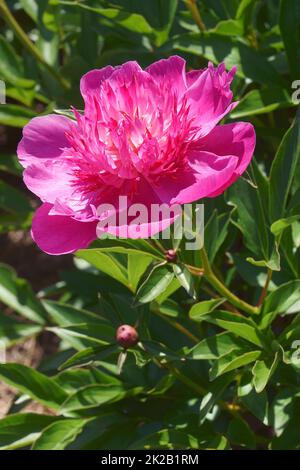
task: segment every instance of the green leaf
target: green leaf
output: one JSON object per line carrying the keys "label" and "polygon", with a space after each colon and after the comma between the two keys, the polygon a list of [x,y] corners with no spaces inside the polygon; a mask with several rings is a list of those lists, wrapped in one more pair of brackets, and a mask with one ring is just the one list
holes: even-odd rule
{"label": "green leaf", "polygon": [[292,418],[296,413],[296,408],[295,403],[299,398],[299,392],[298,395],[294,388],[284,387],[286,388],[281,388],[275,396],[271,404],[269,414],[270,424],[274,429],[276,436],[280,436],[283,432]]}
{"label": "green leaf", "polygon": [[[284,428],[283,432],[279,436],[272,439],[271,446],[271,450],[294,450],[299,449],[300,442],[299,429],[299,418],[300,406],[299,399],[294,400],[292,408],[290,407],[288,402],[284,400],[283,402],[286,406],[285,413],[285,418],[290,417]],[[277,412],[279,411],[277,408]],[[291,390],[288,391],[291,392]]]}
{"label": "green leaf", "polygon": [[90,385],[82,388],[70,396],[63,404],[61,408],[61,413],[63,414],[78,410],[93,408],[106,404],[115,402],[121,400],[126,397],[137,395],[142,391],[142,388],[138,388],[126,390],[121,385],[101,384],[97,385]]}
{"label": "green leaf", "polygon": [[300,21],[300,6],[299,1],[295,0],[281,0],[280,5],[280,11],[279,24],[290,68],[292,76],[296,79],[299,79],[300,75],[300,53],[299,49],[300,37],[299,25]]}
{"label": "green leaf", "polygon": [[269,408],[268,401],[268,397],[266,391],[264,390],[257,394],[251,382],[251,374],[248,372],[242,376],[242,377],[238,387],[238,396],[244,406],[257,418],[263,423],[267,426],[269,424],[268,417],[268,412]]}
{"label": "green leaf", "polygon": [[254,449],[256,444],[255,443],[255,436],[247,423],[243,419],[239,418],[235,418],[230,422],[227,433],[227,437],[232,443],[247,447],[247,448]]}
{"label": "green leaf", "polygon": [[268,382],[275,371],[279,361],[279,353],[277,352],[274,357],[275,358],[269,359],[264,359],[256,361],[252,369],[253,378],[253,382],[255,389],[257,393],[261,393],[265,388],[267,386]]}
{"label": "green leaf", "polygon": [[194,321],[202,321],[202,315],[204,315],[213,311],[214,310],[225,301],[224,297],[219,299],[215,299],[204,301],[199,302],[192,306],[192,307],[189,312],[189,317]]}
{"label": "green leaf", "polygon": [[300,151],[300,111],[298,110],[295,121],[283,138],[271,167],[270,176],[270,191],[269,195],[270,203],[270,209],[269,207],[271,221],[274,222],[285,217],[285,213],[288,199],[296,170],[299,165]]}
{"label": "green leaf", "polygon": [[0,421],[0,450],[12,450],[24,447],[33,442],[40,434],[43,429],[59,418],[47,415],[30,413],[19,413],[17,414],[13,414],[3,418]]}
{"label": "green leaf", "polygon": [[256,1],[257,0],[242,0],[238,3],[238,7],[236,13],[236,18],[238,19],[242,19],[247,17],[248,16],[252,17],[251,16],[251,10],[253,7]]}
{"label": "green leaf", "polygon": [[152,28],[145,19],[141,15],[120,10],[111,8],[105,9],[90,9],[90,11],[93,11],[111,20],[121,26],[133,32],[141,34],[149,34],[152,32]]}
{"label": "green leaf", "polygon": [[156,46],[161,46],[167,39],[173,23],[178,3],[178,0],[151,0],[151,2],[142,2],[139,0],[122,0],[117,2],[126,12],[138,13],[144,17],[151,26],[153,30],[154,41]]}
{"label": "green leaf", "polygon": [[138,289],[135,300],[136,303],[146,303],[150,302],[159,296],[168,286],[174,278],[174,273],[169,271],[169,269],[164,265],[159,265],[154,267],[147,278]]}
{"label": "green leaf", "polygon": [[34,99],[36,95],[34,88],[30,89],[23,88],[19,88],[12,86],[8,86],[6,89],[6,96],[30,108],[33,104]]}
{"label": "green leaf", "polygon": [[[279,345],[280,344],[284,344],[288,343],[290,345],[292,341],[296,340],[297,341],[299,337],[300,331],[300,315],[298,314],[293,320],[284,330],[278,338]],[[300,309],[300,302],[296,302],[295,307],[296,305],[298,312]],[[275,316],[270,314],[272,318]],[[269,314],[265,317],[268,318]]]}
{"label": "green leaf", "polygon": [[233,371],[233,373],[220,377],[214,381],[213,385],[210,385],[208,393],[202,398],[199,413],[199,419],[200,425],[204,421],[207,415],[216,403],[221,397],[228,385],[234,380],[235,374]]}
{"label": "green leaf", "polygon": [[287,108],[295,106],[286,90],[280,87],[273,87],[271,88],[255,90],[250,91],[247,95],[240,100],[239,105],[230,113],[231,119],[239,119],[245,117],[258,115],[263,114],[270,113],[276,109]]}
{"label": "green leaf", "polygon": [[146,254],[140,254],[128,254],[128,278],[129,282],[132,287],[133,292],[135,292],[139,282],[142,276],[153,260],[153,257]]}
{"label": "green leaf", "polygon": [[182,263],[178,264],[172,264],[173,270],[176,277],[181,285],[192,298],[196,299],[197,296],[194,285],[194,281],[192,275],[186,266]]}
{"label": "green leaf", "polygon": [[162,293],[156,298],[156,302],[160,304],[164,302],[175,292],[179,289],[181,285],[176,277],[174,277],[170,283]]}
{"label": "green leaf", "polygon": [[26,366],[19,364],[7,363],[9,364],[0,364],[0,377],[7,383],[15,387],[19,390],[29,395],[33,399],[51,408],[58,409],[68,396],[64,389],[57,384],[54,380],[39,372]]}
{"label": "green leaf", "polygon": [[212,33],[187,33],[179,36],[171,40],[168,46],[172,47],[176,50],[182,51],[200,56],[217,64],[224,61],[227,69],[231,69],[235,64],[237,67],[237,75],[243,78],[248,78],[264,85],[266,84],[282,86],[282,81],[275,68],[268,62],[266,58],[257,51],[239,40]]}
{"label": "green leaf", "polygon": [[294,280],[281,285],[275,290],[270,293],[266,298],[262,308],[262,315],[263,317],[272,312],[272,320],[277,314],[287,313],[295,305],[299,302],[300,298],[300,280]]}
{"label": "green leaf", "polygon": [[25,194],[2,181],[0,181],[0,207],[5,210],[13,213],[20,214],[25,213],[32,212],[32,209],[27,198],[26,198]]}
{"label": "green leaf", "polygon": [[[91,264],[101,271],[107,274],[123,284],[128,286],[127,272],[124,266],[112,255],[103,253],[102,251],[95,249],[88,249],[84,250],[81,250],[76,253],[76,256],[83,259]],[[114,250],[115,254],[117,252]]]}
{"label": "green leaf", "polygon": [[190,434],[181,430],[167,428],[148,435],[136,441],[134,441],[132,445],[130,445],[129,449],[136,450],[142,449],[147,450],[169,449],[173,450],[188,449],[199,449],[199,443],[197,438]]}
{"label": "green leaf", "polygon": [[9,316],[5,315],[0,312],[0,338],[1,342],[5,342],[4,343],[7,348],[16,342],[21,340],[27,337],[35,335],[39,333],[42,329],[41,325],[35,325],[27,323],[22,323],[14,319]]}
{"label": "green leaf", "polygon": [[82,431],[88,420],[80,419],[64,419],[52,424],[45,429],[38,438],[33,445],[32,450],[64,450],[69,444],[73,442],[76,438]]}
{"label": "green leaf", "polygon": [[1,151],[0,160],[0,170],[6,172],[19,176],[23,175],[22,174],[23,169],[19,162],[18,157],[14,154],[10,154],[2,153]]}
{"label": "green leaf", "polygon": [[208,221],[205,225],[205,231],[204,235],[206,248],[210,262],[212,263],[225,240],[228,233],[228,229],[230,218],[230,213],[219,214],[216,208],[212,213],[212,214]]}
{"label": "green leaf", "polygon": [[47,317],[47,314],[42,304],[36,297],[31,288],[24,279],[18,278],[12,268],[4,264],[0,264],[0,300],[21,315],[31,320],[40,324],[44,324]]}
{"label": "green leaf", "polygon": [[37,0],[20,0],[20,3],[25,12],[35,21],[37,21],[38,17],[38,5]]}
{"label": "green leaf", "polygon": [[135,3],[139,5],[143,12],[145,16],[153,28],[155,32],[156,39],[155,41],[157,46],[161,46],[168,38],[175,17],[176,9],[177,11],[178,0],[152,0],[151,3],[147,2],[140,2],[139,0],[135,0]]}
{"label": "green leaf", "polygon": [[[12,46],[7,40],[7,39],[0,35],[0,55],[1,59],[0,64],[0,79],[4,80],[4,81],[21,88],[32,88],[36,82],[24,78],[24,69],[22,61]],[[3,106],[0,107],[3,108]]]}
{"label": "green leaf", "polygon": [[243,341],[229,333],[225,332],[204,339],[189,351],[189,357],[196,360],[205,360],[216,359],[234,350],[243,351],[247,348],[247,342],[245,347],[245,344]]}
{"label": "green leaf", "polygon": [[136,33],[143,34],[149,34],[153,32],[151,27],[142,15],[130,12],[115,8],[95,8],[91,6],[84,4],[67,1],[59,1],[60,4],[73,6],[80,7],[86,10],[90,11],[110,20],[114,23],[124,28]]}
{"label": "green leaf", "polygon": [[70,358],[61,365],[59,369],[61,370],[80,365],[88,363],[92,361],[99,361],[109,356],[114,353],[119,349],[118,345],[107,345],[109,346],[90,347],[76,353]]}
{"label": "green leaf", "polygon": [[76,324],[64,327],[48,327],[48,330],[52,332],[62,339],[66,341],[73,347],[80,350],[84,349],[91,346],[102,345],[110,344],[113,340],[115,331],[111,325],[103,323],[102,324],[89,322],[87,323]]}
{"label": "green leaf", "polygon": [[142,239],[131,239],[114,238],[110,239],[98,239],[92,244],[92,248],[85,250],[79,250],[76,254],[80,257],[80,255],[88,251],[96,252],[97,251],[105,253],[133,254],[148,254],[155,258],[160,260],[164,260],[164,254],[146,240]]}
{"label": "green leaf", "polygon": [[[74,112],[72,110],[68,109],[58,109],[56,108],[52,111],[56,114],[64,116],[75,121],[75,119]],[[81,110],[76,110],[81,114],[84,112]]]}
{"label": "green leaf", "polygon": [[5,213],[1,216],[0,223],[0,233],[5,233],[13,231],[22,230],[28,230],[30,227],[32,223],[32,213],[21,213],[17,214],[9,213]]}
{"label": "green leaf", "polygon": [[201,317],[202,321],[206,321],[210,323],[214,324],[231,332],[235,334],[260,347],[264,347],[264,340],[263,336],[256,326],[255,323],[245,317],[230,312],[224,311],[215,311],[210,314],[203,314]]}
{"label": "green leaf", "polygon": [[232,351],[225,355],[220,357],[219,359],[214,362],[209,374],[211,380],[213,380],[219,376],[232,370],[238,369],[238,368],[249,364],[253,362],[260,357],[262,351],[254,350],[252,351],[244,352],[236,351]]}
{"label": "green leaf", "polygon": [[271,230],[273,234],[277,237],[279,237],[286,228],[290,227],[293,223],[298,221],[300,218],[300,214],[298,215],[296,215],[281,219],[278,220],[274,222],[271,226]]}
{"label": "green leaf", "polygon": [[47,300],[43,300],[43,304],[53,322],[58,325],[62,327],[66,327],[81,324],[90,323],[97,324],[100,328],[103,324],[103,330],[110,325],[107,320],[95,313],[75,307],[71,305],[66,304],[59,302]]}
{"label": "green leaf", "polygon": [[28,108],[22,106],[11,104],[0,105],[0,124],[8,126],[23,128],[32,118],[36,117],[36,112]]}
{"label": "green leaf", "polygon": [[171,361],[176,360],[180,360],[184,357],[171,350],[163,344],[159,343],[155,341],[144,341],[142,342],[143,350],[145,351],[152,357],[157,357],[157,358]]}
{"label": "green leaf", "polygon": [[[267,224],[263,207],[262,195],[260,193],[258,188],[256,188],[244,179],[240,178],[237,182],[228,189],[227,196],[227,203],[236,207],[237,221],[233,220],[234,224],[239,228],[243,235],[246,246],[255,254],[258,259],[263,259],[268,266],[271,256],[271,249],[269,235],[267,228]],[[241,193],[244,196],[241,198]]]}
{"label": "green leaf", "polygon": [[242,36],[244,31],[244,28],[242,22],[237,20],[230,19],[228,20],[224,20],[220,21],[217,25],[212,31],[217,34],[223,35],[227,35],[231,37],[234,36]]}
{"label": "green leaf", "polygon": [[184,309],[175,301],[172,299],[167,299],[163,302],[159,304],[160,303],[153,302],[153,307],[154,311],[157,310],[161,313],[167,316],[175,318],[181,317],[184,313]]}

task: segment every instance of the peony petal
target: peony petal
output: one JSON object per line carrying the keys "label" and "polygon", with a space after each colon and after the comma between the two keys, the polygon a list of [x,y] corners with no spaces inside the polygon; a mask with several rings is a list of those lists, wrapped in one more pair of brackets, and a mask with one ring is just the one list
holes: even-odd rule
{"label": "peony petal", "polygon": [[162,59],[152,64],[145,70],[153,77],[160,87],[165,87],[177,90],[179,97],[185,92],[187,87],[186,80],[185,67],[186,63],[185,60],[178,56],[172,56],[167,59]]}
{"label": "peony petal", "polygon": [[192,86],[195,82],[205,71],[205,69],[202,69],[198,70],[192,70],[186,73],[186,78],[187,86],[188,88]]}
{"label": "peony petal", "polygon": [[115,69],[115,68],[111,66],[107,66],[101,69],[95,69],[90,71],[83,76],[80,81],[80,92],[84,98],[93,93],[99,91],[101,83],[108,78],[109,78]]}
{"label": "peony petal", "polygon": [[146,74],[140,66],[136,61],[129,61],[115,68],[113,72],[110,76],[109,78],[109,82],[116,85],[121,86],[133,80],[134,77],[139,74],[146,75]]}
{"label": "peony petal", "polygon": [[200,74],[198,79],[190,86],[185,95],[188,101],[190,108],[190,115],[194,120],[193,124],[195,128],[200,128],[196,136],[202,137],[208,134],[222,118],[232,110],[238,103],[231,103],[232,97],[232,93],[230,89],[231,82],[235,73],[235,67],[227,74],[224,64],[221,64],[215,69],[211,63],[208,67],[204,72]]}
{"label": "peony petal", "polygon": [[59,160],[55,160],[55,162],[50,162],[48,161],[42,164],[30,164],[25,170],[23,176],[24,182],[30,191],[39,196],[42,201],[46,201],[50,203],[54,203],[56,199],[70,197],[74,190],[71,186],[71,177],[67,171],[66,165],[60,164]]}
{"label": "peony petal", "polygon": [[212,192],[217,190],[223,186],[231,177],[237,165],[238,158],[234,156],[221,157],[209,152],[198,150],[194,150],[189,152],[189,160],[190,170],[184,173],[176,180],[169,180],[161,181],[160,186],[156,190],[162,200],[166,202],[182,204],[190,203],[209,196]]}
{"label": "peony petal", "polygon": [[33,239],[37,244],[41,250],[51,255],[56,255],[72,253],[80,249],[86,248],[92,241],[96,239],[96,222],[88,223],[80,222],[76,221],[70,217],[64,216],[52,216],[48,214],[53,205],[46,203],[39,207],[34,216],[32,223],[32,229],[31,233]]}
{"label": "peony petal", "polygon": [[[106,223],[104,218],[97,228],[97,234],[100,238],[103,233],[108,233],[115,236],[119,236],[123,238],[147,238],[153,236],[169,227],[181,214],[181,209],[179,205],[170,209],[168,206],[162,206],[162,202],[149,184],[143,178],[139,183],[139,189],[132,200],[128,200],[128,212],[126,210],[127,218],[124,210],[119,211],[117,206],[117,212],[123,219],[116,218],[117,226],[110,222],[105,228]],[[139,218],[143,210],[144,219]],[[126,218],[124,222],[124,215]]]}
{"label": "peony petal", "polygon": [[73,121],[64,116],[58,115],[49,115],[34,118],[23,128],[23,136],[18,146],[17,153],[21,163],[25,168],[31,164],[43,160],[60,158],[63,154],[63,149],[70,146],[65,135]]}
{"label": "peony petal", "polygon": [[250,163],[254,152],[256,140],[255,131],[252,123],[240,122],[218,126],[216,126],[201,142],[201,146],[206,150],[221,156],[228,155],[235,155],[238,159],[238,163],[230,179],[220,188],[209,196],[214,197],[221,193],[230,185],[234,183],[238,177],[242,175]]}

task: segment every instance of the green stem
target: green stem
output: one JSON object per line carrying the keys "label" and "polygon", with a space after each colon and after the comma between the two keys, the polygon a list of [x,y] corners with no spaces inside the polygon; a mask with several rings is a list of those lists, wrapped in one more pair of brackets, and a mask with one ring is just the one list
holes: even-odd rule
{"label": "green stem", "polygon": [[234,294],[217,278],[213,272],[209,262],[207,254],[204,247],[200,251],[202,263],[204,269],[205,277],[207,280],[216,291],[227,299],[233,305],[238,308],[250,314],[258,314],[260,310],[258,307],[255,307],[242,300]]}
{"label": "green stem", "polygon": [[268,289],[272,276],[273,272],[269,267],[268,270],[265,284],[262,291],[260,296],[259,299],[258,303],[258,307],[262,305],[267,294]]}
{"label": "green stem", "polygon": [[190,11],[194,20],[198,27],[199,27],[200,31],[204,32],[206,29],[206,27],[203,21],[199,10],[197,6],[196,0],[186,0],[186,3],[187,7]]}
{"label": "green stem", "polygon": [[153,309],[152,311],[157,315],[176,329],[180,332],[186,336],[191,340],[196,343],[199,343],[200,339],[198,338],[180,323],[171,319],[167,316],[160,313],[160,311],[154,308]]}
{"label": "green stem", "polygon": [[0,0],[0,12],[3,19],[12,29],[21,42],[27,49],[35,58],[39,62],[45,67],[48,71],[61,85],[65,90],[69,90],[70,86],[69,82],[64,79],[57,71],[57,70],[48,63],[44,58],[36,47],[30,40],[23,29],[16,20],[10,11],[6,4],[5,0]]}
{"label": "green stem", "polygon": [[[201,396],[207,395],[207,390],[197,383],[193,381],[179,370],[177,367],[170,363],[163,364],[159,364],[167,369],[181,382]],[[240,409],[239,405],[232,405],[222,400],[218,400],[217,402],[220,408],[229,413],[234,417],[238,417]]]}

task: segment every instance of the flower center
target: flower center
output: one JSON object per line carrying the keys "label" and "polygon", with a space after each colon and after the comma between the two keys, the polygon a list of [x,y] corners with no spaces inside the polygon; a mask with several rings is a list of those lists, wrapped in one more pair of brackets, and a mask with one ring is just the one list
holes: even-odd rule
{"label": "flower center", "polygon": [[114,92],[109,82],[104,82],[98,93],[87,98],[85,116],[74,110],[77,122],[73,124],[70,130],[66,135],[70,144],[67,158],[71,159],[76,182],[84,183],[91,190],[102,184],[118,187],[123,184],[124,180],[138,181],[141,176],[145,178],[152,184],[158,183],[159,179],[166,175],[175,178],[182,173],[186,165],[186,152],[193,134],[192,120],[189,116],[189,108],[185,97],[179,99],[168,90],[160,90],[152,81],[146,85],[135,83],[125,84]]}

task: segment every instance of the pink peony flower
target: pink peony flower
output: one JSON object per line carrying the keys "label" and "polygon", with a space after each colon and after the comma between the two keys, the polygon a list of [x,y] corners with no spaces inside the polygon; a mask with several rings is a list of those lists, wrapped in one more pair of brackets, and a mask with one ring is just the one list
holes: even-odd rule
{"label": "pink peony flower", "polygon": [[[108,66],[99,70],[93,70],[82,77],[80,87],[85,104],[84,115],[74,110],[76,121],[60,115],[48,115],[34,118],[24,127],[22,139],[18,147],[18,156],[24,168],[24,181],[28,188],[44,202],[34,216],[32,226],[32,237],[43,251],[54,255],[73,252],[86,247],[96,238],[96,228],[99,218],[96,208],[103,203],[115,204],[119,195],[127,196],[129,203],[141,203],[149,207],[151,203],[185,204],[207,197],[214,197],[220,194],[242,174],[249,164],[255,147],[255,131],[250,123],[240,122],[218,126],[221,119],[235,107],[237,103],[231,103],[232,95],[230,85],[235,73],[235,67],[227,73],[223,63],[216,68],[210,63],[206,69],[186,73],[184,60],[177,55],[151,64],[144,72],[136,62],[128,62],[118,67]],[[149,235],[154,231],[149,223]]]}

